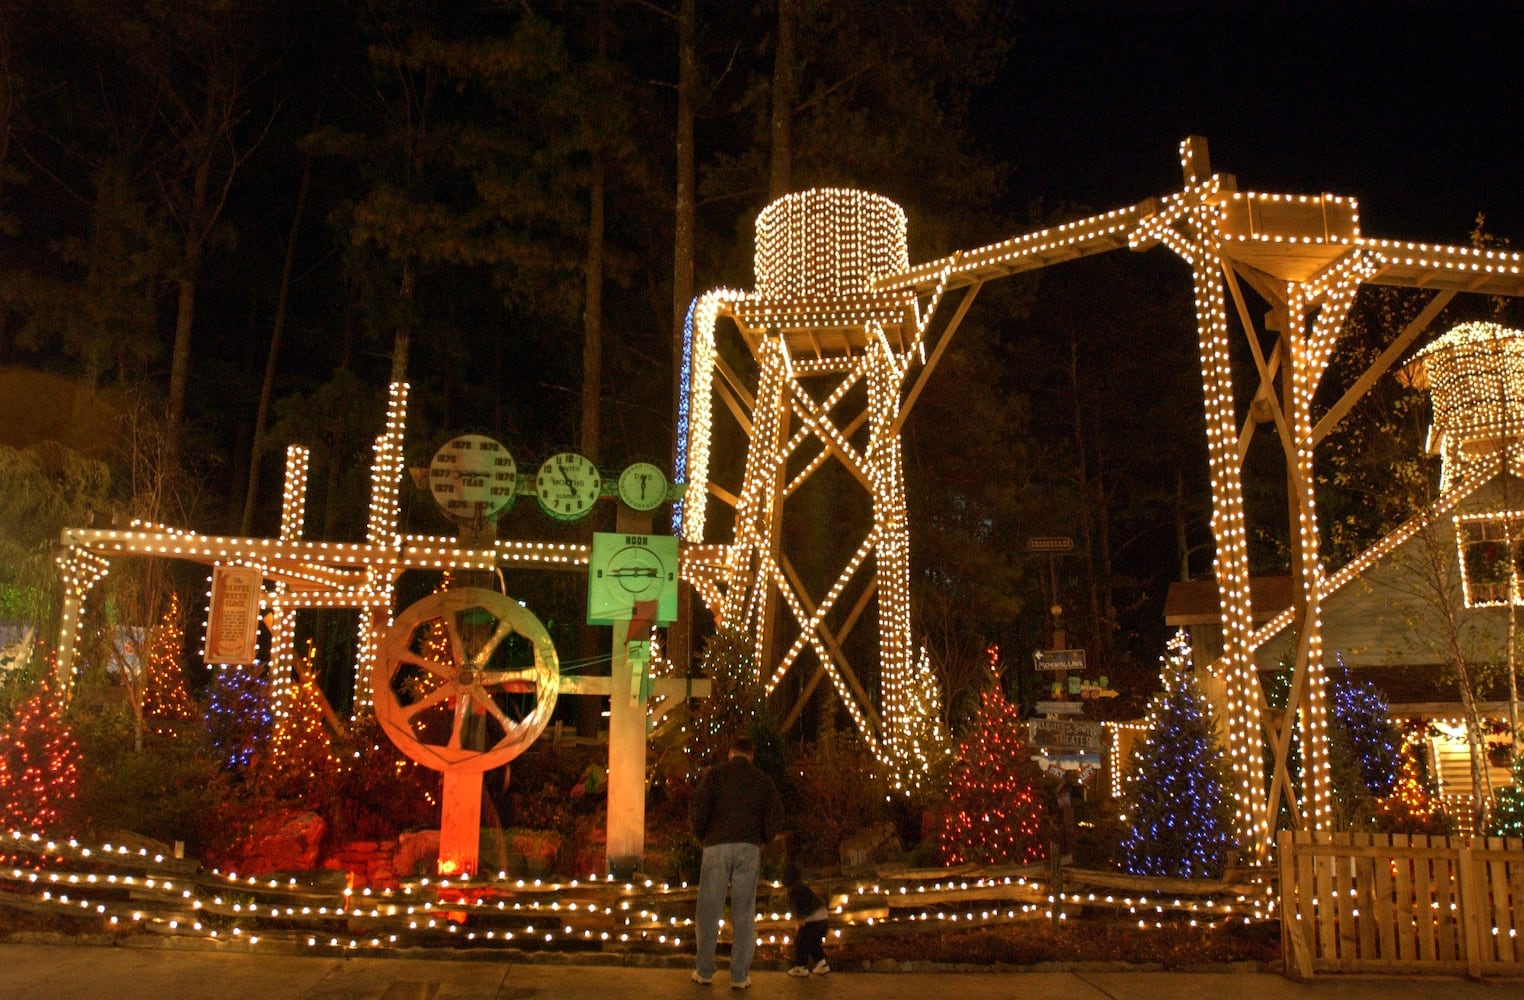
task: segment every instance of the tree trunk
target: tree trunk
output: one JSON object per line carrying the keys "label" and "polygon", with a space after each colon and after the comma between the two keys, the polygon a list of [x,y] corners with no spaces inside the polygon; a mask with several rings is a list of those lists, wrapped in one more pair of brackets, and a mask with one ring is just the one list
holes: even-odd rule
{"label": "tree trunk", "polygon": [[771,121],[771,162],[769,190],[770,200],[774,200],[792,191],[791,168],[791,130],[792,110],[795,98],[795,50],[794,39],[796,15],[795,0],[778,0],[778,32],[772,86]]}
{"label": "tree trunk", "polygon": [[[600,457],[602,338],[602,304],[605,226],[605,153],[595,140],[591,155],[589,182],[589,211],[585,265],[583,371],[580,446],[581,453],[597,465]],[[601,726],[601,705],[596,699],[579,699],[577,719],[578,734],[585,737],[595,735]],[[607,639],[603,629],[584,626],[580,632],[579,652],[584,661],[605,654]],[[597,48],[600,73],[606,66],[606,0],[600,0],[598,7]],[[590,544],[597,525],[597,510],[582,523],[583,541]]]}
{"label": "tree trunk", "polygon": [[394,348],[390,378],[391,383],[406,382],[410,348],[412,309],[416,284],[416,277],[412,261],[404,258],[399,289],[400,299],[400,314],[394,337]]}
{"label": "tree trunk", "polygon": [[694,150],[694,109],[693,94],[696,83],[695,26],[695,0],[681,0],[678,13],[679,50],[678,63],[676,139],[676,177],[673,278],[672,339],[672,413],[674,421],[674,460],[682,444],[676,436],[676,422],[681,406],[684,336],[687,312],[695,295],[694,280],[695,171]]}
{"label": "tree trunk", "polygon": [[[697,76],[695,0],[678,0],[678,64],[676,138],[676,176],[673,273],[671,412],[673,423],[672,469],[677,470],[679,455],[687,443],[679,437],[679,416],[683,407],[683,362],[687,313],[695,295],[694,263],[695,185],[694,94]],[[692,655],[692,587],[679,580],[679,614],[667,634],[667,656],[685,672]]]}
{"label": "tree trunk", "polygon": [[284,327],[295,252],[311,177],[311,158],[305,164],[299,188],[291,230],[288,238],[272,328],[272,332],[253,430],[245,500],[239,527],[239,534],[246,537],[251,534],[254,507],[258,490],[265,431],[279,349]]}

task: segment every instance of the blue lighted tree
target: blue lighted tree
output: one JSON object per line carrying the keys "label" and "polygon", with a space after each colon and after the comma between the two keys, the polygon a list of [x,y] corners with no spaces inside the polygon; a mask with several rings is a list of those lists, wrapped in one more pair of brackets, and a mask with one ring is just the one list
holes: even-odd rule
{"label": "blue lighted tree", "polygon": [[1397,782],[1397,770],[1402,750],[1400,736],[1390,718],[1387,700],[1374,685],[1367,681],[1354,681],[1347,671],[1331,685],[1333,708],[1329,729],[1329,755],[1335,794],[1336,825],[1340,828],[1360,828],[1374,822],[1379,800],[1392,794]]}
{"label": "blue lighted tree", "polygon": [[1197,877],[1221,875],[1231,842],[1230,811],[1221,759],[1208,706],[1201,696],[1191,672],[1188,646],[1182,632],[1171,639],[1161,674],[1164,690],[1152,700],[1147,736],[1134,751],[1127,792],[1127,819],[1129,826],[1121,844],[1123,868],[1131,873],[1156,876]]}

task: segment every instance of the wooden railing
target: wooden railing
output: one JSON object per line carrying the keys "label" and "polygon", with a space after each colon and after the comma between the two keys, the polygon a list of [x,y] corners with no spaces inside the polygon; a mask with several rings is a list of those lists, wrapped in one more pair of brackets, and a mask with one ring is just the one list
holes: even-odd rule
{"label": "wooden railing", "polygon": [[1516,838],[1455,838],[1397,835],[1341,834],[1282,831],[1278,839],[1283,949],[1287,974],[1309,979],[1316,972],[1377,972],[1524,975],[1524,840]]}

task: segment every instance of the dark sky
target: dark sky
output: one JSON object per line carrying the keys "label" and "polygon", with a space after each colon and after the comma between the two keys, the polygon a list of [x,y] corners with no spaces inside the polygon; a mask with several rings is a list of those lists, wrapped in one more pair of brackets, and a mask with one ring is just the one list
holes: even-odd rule
{"label": "dark sky", "polygon": [[1189,133],[1209,139],[1214,170],[1236,175],[1240,190],[1354,195],[1360,201],[1363,235],[1465,244],[1477,211],[1486,211],[1489,231],[1524,245],[1524,5],[1363,5],[1328,1],[1309,7],[1134,5],[1081,3],[1029,5],[1020,15],[1015,48],[983,111],[989,142],[1012,160],[1017,196],[1108,209],[1180,188],[1177,143]]}

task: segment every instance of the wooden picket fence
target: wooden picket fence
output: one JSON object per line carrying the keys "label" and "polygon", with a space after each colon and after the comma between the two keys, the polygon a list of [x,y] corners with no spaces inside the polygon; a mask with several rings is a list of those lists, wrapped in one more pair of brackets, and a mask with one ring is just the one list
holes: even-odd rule
{"label": "wooden picket fence", "polygon": [[1306,979],[1318,972],[1381,972],[1524,976],[1524,839],[1491,837],[1440,837],[1284,831],[1278,837],[1283,951],[1287,973]]}

